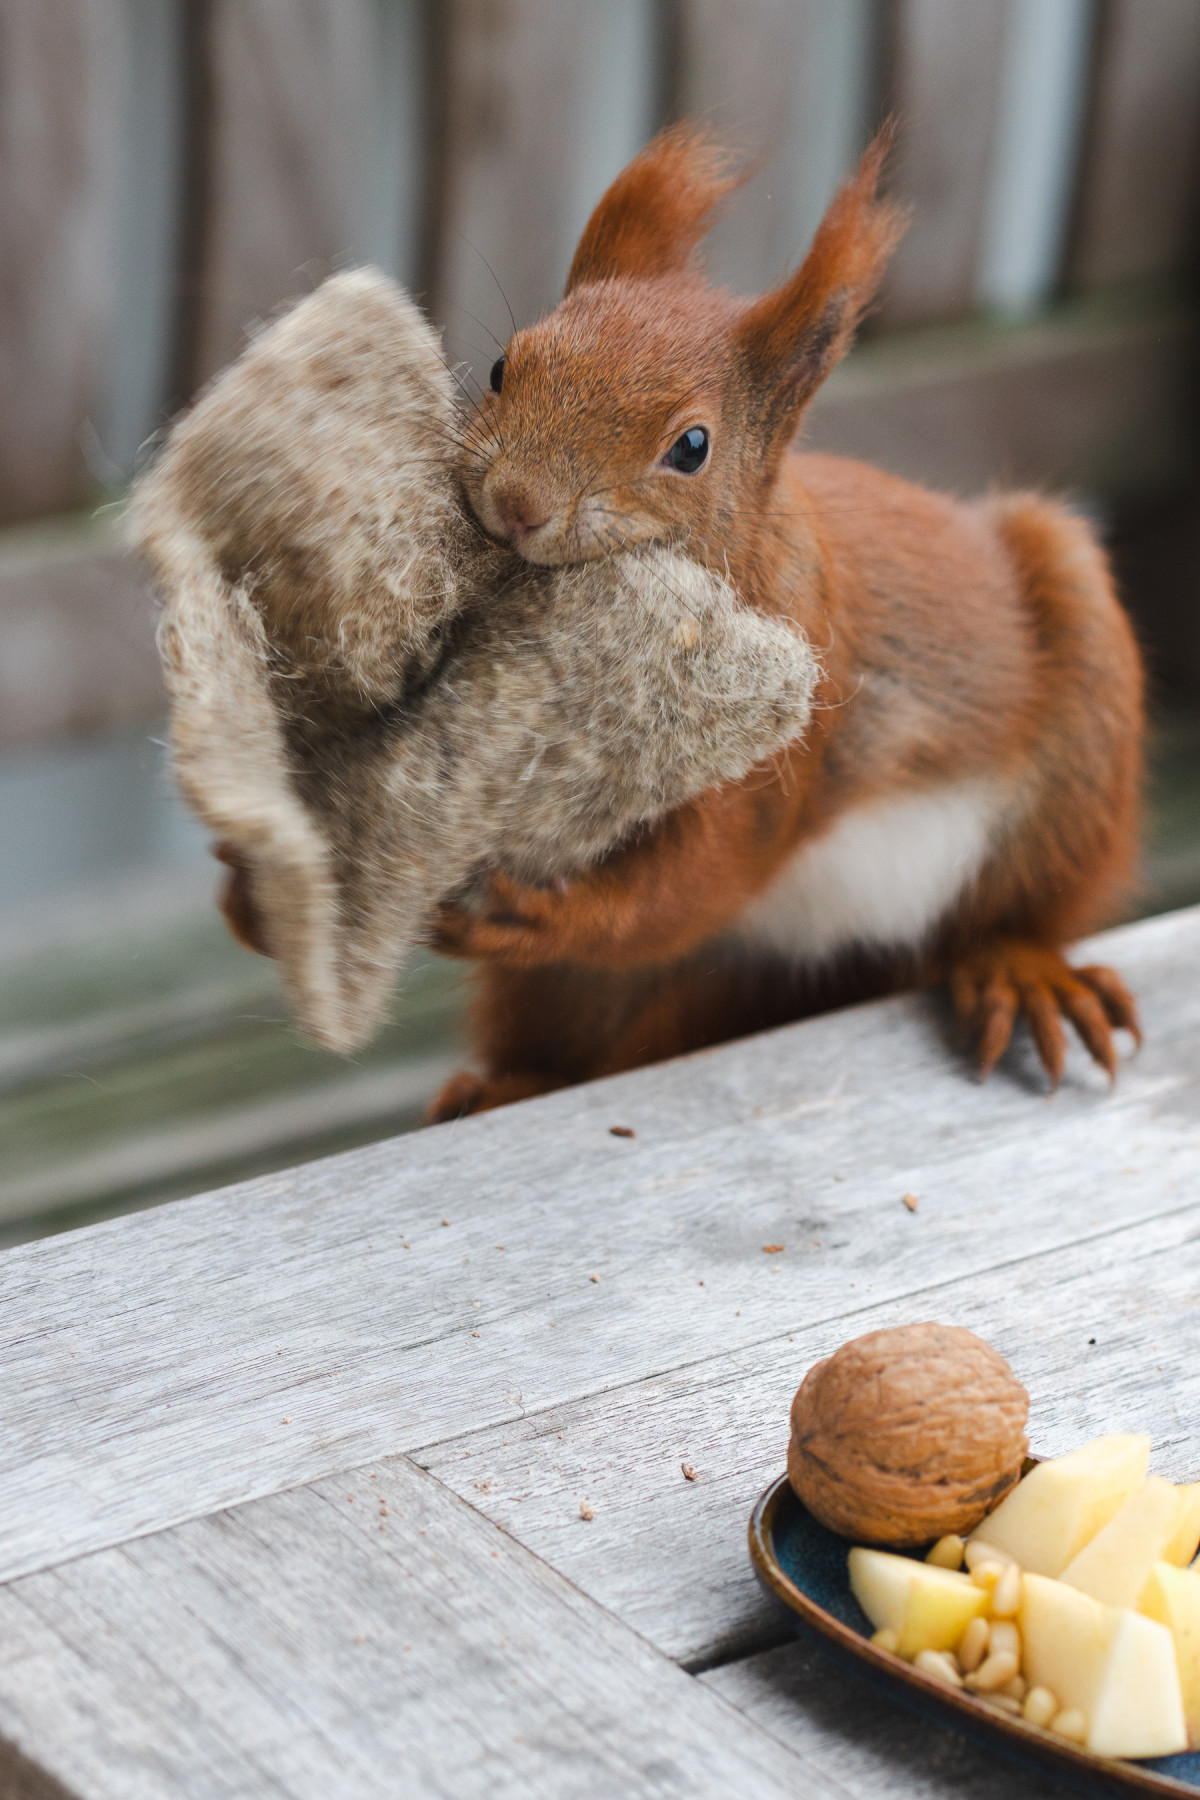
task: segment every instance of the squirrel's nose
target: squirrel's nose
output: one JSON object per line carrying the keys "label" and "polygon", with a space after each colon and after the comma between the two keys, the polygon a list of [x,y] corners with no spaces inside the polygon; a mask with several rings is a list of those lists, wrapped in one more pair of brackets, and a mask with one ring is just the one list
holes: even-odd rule
{"label": "squirrel's nose", "polygon": [[524,488],[516,485],[506,485],[495,490],[492,496],[493,503],[503,534],[513,542],[518,544],[546,524],[549,516],[544,504]]}

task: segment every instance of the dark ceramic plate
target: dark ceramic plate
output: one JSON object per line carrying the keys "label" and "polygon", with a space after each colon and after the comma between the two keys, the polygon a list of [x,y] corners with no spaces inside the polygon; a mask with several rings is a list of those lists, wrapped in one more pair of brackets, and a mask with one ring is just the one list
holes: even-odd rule
{"label": "dark ceramic plate", "polygon": [[993,1710],[966,1693],[948,1689],[870,1642],[871,1627],[850,1590],[847,1561],[849,1542],[820,1525],[794,1495],[784,1475],[768,1488],[755,1507],[749,1526],[749,1548],[755,1572],[768,1594],[787,1611],[794,1627],[803,1634],[815,1634],[828,1650],[894,1699],[988,1745],[1011,1760],[1049,1772],[1090,1793],[1186,1796],[1193,1800],[1200,1791],[1200,1751],[1134,1763],[1096,1756],[1049,1733]]}

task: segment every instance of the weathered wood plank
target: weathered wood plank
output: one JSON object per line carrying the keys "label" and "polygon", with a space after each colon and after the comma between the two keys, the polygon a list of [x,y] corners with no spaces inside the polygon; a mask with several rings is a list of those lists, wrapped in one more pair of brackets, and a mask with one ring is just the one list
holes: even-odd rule
{"label": "weathered wood plank", "polygon": [[191,902],[177,894],[174,916],[162,917],[135,896],[122,934],[105,938],[105,920],[98,910],[42,947],[26,938],[13,958],[0,947],[0,1229],[86,1207],[112,1206],[116,1198],[166,1198],[411,1128],[454,1064],[463,979],[461,966],[427,958],[414,962],[381,1034],[352,1064],[302,1040],[289,1018],[274,965],[235,946],[210,904],[197,916],[215,881],[200,865]]}
{"label": "weathered wood plank", "polygon": [[1002,80],[1007,8],[991,0],[901,0],[894,38],[894,61],[888,98],[902,122],[895,157],[894,191],[913,208],[913,220],[889,270],[881,316],[888,325],[924,323],[973,312]]}
{"label": "weathered wood plank", "polygon": [[112,465],[105,485],[129,479],[141,445],[165,423],[172,403],[171,366],[180,262],[180,220],[184,210],[185,14],[190,9],[176,0],[119,0],[124,77],[121,104],[121,150],[120,203],[112,247],[115,269],[112,334],[103,366],[103,390],[96,423],[105,459]]}
{"label": "weathered wood plank", "polygon": [[[714,1051],[7,1253],[0,1261],[0,1574],[8,1576],[339,1469],[513,1419],[693,1362],[927,1291],[930,1280],[983,1279],[1012,1260],[1015,1230],[1027,1257],[1087,1239],[1117,1211],[1123,1224],[1168,1217],[1189,1200],[1200,1166],[1194,1121],[1200,1089],[1200,992],[1178,976],[1200,947],[1200,911],[1133,926],[1094,947],[1123,967],[1142,999],[1150,1043],[1122,1072],[1115,1094],[1078,1059],[1054,1102],[1045,1101],[1026,1046],[986,1089],[975,1085],[946,1037],[943,1011],[924,995],[846,1012]],[[925,1198],[919,1222],[898,1203],[905,1188]],[[610,1136],[614,1122],[637,1129],[634,1141]]]}
{"label": "weathered wood plank", "polygon": [[103,363],[109,345],[115,297],[115,241],[121,154],[119,107],[122,74],[119,0],[9,0],[0,11],[0,382],[5,397],[0,445],[0,520],[18,519],[78,503],[96,485],[87,470],[79,433],[103,394]]}
{"label": "weathered wood plank", "polygon": [[208,43],[212,105],[202,255],[196,275],[200,290],[190,374],[193,384],[205,380],[232,356],[249,324],[316,284],[340,260],[362,253],[371,207],[370,134],[379,98],[374,64],[376,22],[370,0],[311,0],[300,9],[277,0],[213,0]]}
{"label": "weathered wood plank", "polygon": [[399,1794],[559,1800],[793,1795],[808,1784],[806,1763],[668,1662],[427,1476],[398,1461],[254,1504],[10,1585],[0,1593],[0,1734],[84,1800],[149,1800],[156,1796],[391,1797]]}
{"label": "weathered wood plank", "polygon": [[374,0],[375,120],[370,136],[367,191],[360,254],[414,291],[423,289],[422,244],[434,122],[433,90],[433,9],[421,0]]}
{"label": "weathered wood plank", "polygon": [[598,196],[656,127],[659,101],[655,10],[648,0],[612,0],[602,8],[583,0],[454,0],[443,8],[445,132],[433,281],[433,311],[445,328],[451,354],[472,366],[480,380],[515,326],[530,322],[558,302],[578,234]]}
{"label": "weathered wood plank", "polygon": [[[936,1198],[924,1192],[911,1227],[927,1252],[927,1284],[883,1306],[860,1306],[854,1289],[841,1316],[809,1324],[798,1312],[793,1330],[779,1337],[417,1452],[416,1460],[668,1655],[694,1669],[742,1655],[784,1636],[779,1620],[752,1578],[745,1543],[746,1522],[758,1495],[786,1466],[788,1411],[795,1389],[811,1364],[862,1332],[930,1317],[976,1331],[1006,1354],[1031,1392],[1031,1443],[1040,1454],[1057,1454],[1108,1430],[1146,1430],[1155,1441],[1154,1468],[1180,1481],[1200,1477],[1200,1374],[1194,1363],[1195,1296],[1200,1276],[1200,1203],[1158,1220],[1124,1227],[1102,1221],[1080,1244],[1026,1256],[1027,1188],[1020,1183],[993,1196],[994,1209],[1014,1222],[1010,1260],[956,1281],[942,1281],[944,1245]],[[1118,1215],[1124,1177],[1114,1169],[1108,1183]],[[586,1499],[595,1519],[581,1525],[578,1508]]]}
{"label": "weathered wood plank", "polygon": [[127,1003],[15,1032],[5,1031],[0,1022],[0,1096],[10,1089],[23,1089],[52,1075],[67,1073],[90,1060],[110,1062],[130,1053],[150,1053],[182,1037],[190,1038],[225,1023],[248,1006],[266,1004],[278,1009],[281,997],[269,963],[251,977],[178,986],[148,999],[129,998]]}
{"label": "weathered wood plank", "polygon": [[1100,11],[1099,55],[1085,149],[1069,278],[1083,288],[1170,272],[1195,263],[1197,201],[1200,196],[1200,9],[1193,0],[1106,0]]}
{"label": "weathered wood plank", "polygon": [[997,141],[990,178],[977,284],[979,301],[1009,314],[1029,313],[1044,307],[1060,286],[1066,257],[1069,218],[1081,153],[1081,130],[1090,64],[1090,41],[1095,12],[1091,0],[1007,0],[1007,38],[997,124]]}
{"label": "weathered wood plank", "polygon": [[161,717],[167,704],[154,642],[154,605],[143,570],[123,545],[112,521],[74,520],[5,532],[0,540],[0,749],[20,743],[116,728]]}
{"label": "weathered wood plank", "polygon": [[[290,1150],[293,1160],[334,1143],[412,1128],[460,1060],[453,1052],[423,1057],[265,1094],[253,1101],[231,1102],[227,1089],[241,1078],[245,1085],[270,1087],[272,1044],[265,1045],[267,1070],[255,1068],[249,1035],[226,1022],[214,1045],[191,1046],[177,1085],[163,1088],[139,1058],[122,1068],[107,1067],[105,1087],[119,1099],[133,1098],[139,1118],[106,1120],[106,1096],[81,1115],[75,1107],[70,1123],[85,1142],[57,1148],[52,1159],[35,1151],[23,1170],[0,1179],[0,1224],[10,1224],[33,1215],[42,1217],[103,1199],[179,1186],[194,1189],[202,1178],[272,1161],[270,1153]],[[43,1131],[53,1106],[9,1102],[0,1124],[27,1141]],[[205,1116],[196,1111],[183,1083],[194,1072],[227,1090]],[[156,1126],[145,1118],[148,1085],[150,1110],[162,1118]]]}
{"label": "weathered wood plank", "polygon": [[872,42],[870,7],[861,0],[683,0],[678,9],[676,109],[680,115],[705,120],[726,142],[736,145],[763,165],[755,179],[736,195],[706,241],[703,259],[713,279],[742,292],[757,292],[780,280],[800,259],[838,180],[852,165],[868,130]]}
{"label": "weathered wood plank", "polygon": [[701,1677],[704,1685],[747,1713],[756,1723],[804,1756],[824,1781],[836,1782],[862,1800],[995,1800],[1063,1800],[1070,1790],[1025,1766],[1014,1767],[989,1750],[901,1707],[875,1688],[844,1674],[822,1650],[798,1641],[712,1671]]}

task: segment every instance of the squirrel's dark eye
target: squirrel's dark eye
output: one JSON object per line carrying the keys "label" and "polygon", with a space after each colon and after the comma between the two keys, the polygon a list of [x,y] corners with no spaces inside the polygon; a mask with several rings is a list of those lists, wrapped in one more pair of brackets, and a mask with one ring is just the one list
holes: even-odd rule
{"label": "squirrel's dark eye", "polygon": [[494,393],[500,393],[502,386],[506,357],[502,354],[493,364],[490,371],[489,381],[491,389]]}
{"label": "squirrel's dark eye", "polygon": [[706,461],[709,451],[709,433],[704,427],[693,427],[684,432],[670,448],[663,459],[666,465],[684,474],[697,473]]}

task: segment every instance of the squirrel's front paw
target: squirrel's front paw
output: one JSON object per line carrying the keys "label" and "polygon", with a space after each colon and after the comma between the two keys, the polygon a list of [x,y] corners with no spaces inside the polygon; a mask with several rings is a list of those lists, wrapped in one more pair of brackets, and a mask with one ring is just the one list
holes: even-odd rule
{"label": "squirrel's front paw", "polygon": [[218,893],[217,904],[232,935],[244,947],[264,956],[271,955],[262,918],[255,901],[249,868],[232,845],[222,841],[213,848],[213,855],[227,870]]}
{"label": "squirrel's front paw", "polygon": [[426,936],[430,947],[441,954],[461,958],[499,961],[514,966],[529,966],[557,960],[563,951],[556,943],[555,914],[561,907],[565,884],[558,884],[554,890],[523,886],[498,873],[490,875],[481,889],[474,890],[469,900],[445,902],[437,908]]}

